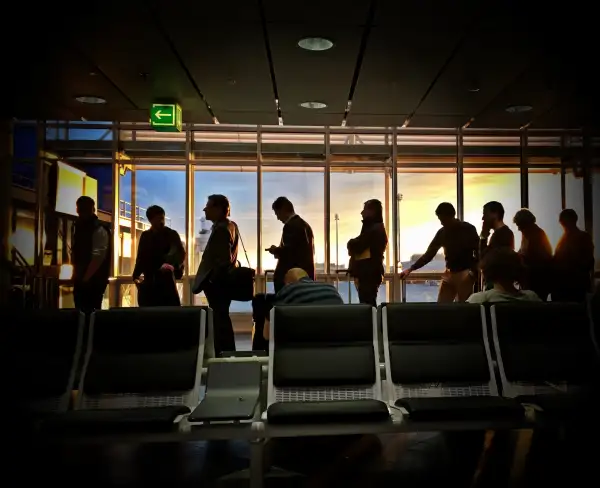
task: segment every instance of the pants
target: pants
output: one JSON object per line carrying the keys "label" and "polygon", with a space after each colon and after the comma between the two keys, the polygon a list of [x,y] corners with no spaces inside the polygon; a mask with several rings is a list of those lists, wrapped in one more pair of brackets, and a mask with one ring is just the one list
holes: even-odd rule
{"label": "pants", "polygon": [[269,315],[273,305],[275,294],[257,294],[252,301],[252,308],[254,327],[254,333],[252,343],[252,350],[259,351],[268,351],[268,341],[263,337],[263,333],[265,320],[269,318]]}
{"label": "pants", "polygon": [[79,282],[74,282],[73,295],[75,308],[87,314],[92,312],[95,310],[101,310],[103,298],[107,283],[97,283],[89,282],[85,283]]}
{"label": "pants", "polygon": [[473,274],[469,269],[464,271],[456,272],[451,272],[447,271],[443,274],[438,297],[438,303],[451,303],[455,301],[464,302],[472,295],[475,281],[475,278]]}
{"label": "pants", "polygon": [[162,275],[158,275],[149,279],[145,279],[138,287],[138,306],[143,307],[172,306],[180,306],[181,304],[176,283],[172,274],[168,273],[163,273]]}
{"label": "pants", "polygon": [[377,308],[377,301],[378,291],[382,281],[380,277],[378,278],[365,278],[355,279],[355,285],[357,289],[360,304],[367,304],[373,307]]}
{"label": "pants", "polygon": [[232,300],[228,298],[227,289],[212,283],[207,283],[203,289],[209,305],[213,312],[214,345],[216,357],[219,357],[222,352],[226,352],[236,351],[235,339],[232,322],[230,317],[229,310]]}

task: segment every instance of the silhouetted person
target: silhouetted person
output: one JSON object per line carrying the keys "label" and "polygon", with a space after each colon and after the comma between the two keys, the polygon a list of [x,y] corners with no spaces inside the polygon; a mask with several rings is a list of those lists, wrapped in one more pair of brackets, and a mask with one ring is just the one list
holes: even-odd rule
{"label": "silhouetted person", "polygon": [[478,253],[479,249],[479,236],[474,226],[469,223],[460,221],[456,217],[456,210],[452,204],[445,202],[440,204],[436,210],[436,214],[443,227],[438,231],[425,253],[409,268],[400,274],[401,279],[408,277],[412,272],[421,268],[433,260],[440,249],[444,249],[446,264],[446,271],[443,276],[438,298],[438,303],[445,303],[457,301],[465,302],[472,293],[475,280]]}
{"label": "silhouetted person", "polygon": [[359,298],[359,302],[376,307],[379,288],[383,281],[385,271],[383,261],[388,242],[387,235],[383,220],[383,209],[382,204],[379,200],[373,199],[365,202],[361,214],[363,219],[361,231],[359,236],[348,241],[347,247],[350,258],[348,273],[354,278]]}
{"label": "silhouetted person", "polygon": [[[484,258],[488,251],[500,248],[507,248],[514,251],[515,247],[515,240],[513,231],[504,223],[505,210],[502,204],[496,201],[490,201],[484,205],[483,210],[482,223],[483,221],[482,230],[480,236],[480,260]],[[491,289],[493,284],[484,281],[485,289]]]}
{"label": "silhouetted person", "polygon": [[232,301],[228,290],[228,274],[237,264],[239,237],[239,231],[235,222],[229,220],[230,212],[230,203],[227,196],[216,194],[209,196],[204,211],[207,220],[213,222],[212,231],[207,243],[200,262],[193,287],[193,293],[198,294],[203,291],[213,312],[213,324],[215,340],[215,352],[218,357],[221,352],[236,350],[234,331],[229,312],[230,306]]}
{"label": "silhouetted person", "polygon": [[514,222],[519,230],[522,234],[522,242],[519,252],[525,266],[525,276],[523,288],[531,290],[537,293],[541,300],[547,301],[549,295],[552,287],[551,283],[554,278],[552,268],[553,260],[552,251],[552,247],[546,234],[536,223],[536,218],[530,210],[526,209],[522,209],[517,212],[514,218]]}
{"label": "silhouetted person", "polygon": [[581,302],[585,301],[587,294],[591,292],[592,276],[594,269],[594,245],[591,235],[577,227],[578,217],[576,212],[570,208],[561,212],[559,221],[565,231],[557,245],[554,255],[555,280],[553,280],[552,301]]}
{"label": "silhouetted person", "polygon": [[81,196],[76,202],[78,217],[74,224],[74,232],[72,250],[73,278],[73,291],[75,307],[86,313],[101,309],[104,294],[110,273],[111,257],[110,249],[111,245],[110,230],[98,218],[95,212],[95,203],[93,199],[87,196]]}
{"label": "silhouetted person", "polygon": [[147,209],[146,216],[151,225],[150,229],[143,232],[140,237],[135,265],[132,276],[138,288],[138,304],[143,307],[162,306],[180,306],[180,300],[175,280],[182,277],[185,258],[186,253],[179,235],[176,231],[165,226],[165,211],[161,207],[154,205]]}
{"label": "silhouetted person", "polygon": [[299,268],[304,270],[311,279],[315,280],[314,247],[314,234],[309,224],[296,214],[292,203],[285,197],[279,197],[273,202],[272,207],[277,219],[283,223],[282,238],[279,246],[272,245],[267,251],[277,258],[277,263],[274,275],[274,286],[276,294],[283,287],[285,274],[292,268]]}
{"label": "silhouetted person", "polygon": [[515,285],[521,282],[524,277],[525,270],[520,256],[513,250],[506,246],[490,250],[486,254],[481,263],[481,269],[485,280],[493,286],[490,289],[482,292],[475,293],[468,298],[467,302],[479,304],[486,303],[493,303],[515,301],[527,301],[540,302],[541,300],[535,292],[530,290],[520,290]]}

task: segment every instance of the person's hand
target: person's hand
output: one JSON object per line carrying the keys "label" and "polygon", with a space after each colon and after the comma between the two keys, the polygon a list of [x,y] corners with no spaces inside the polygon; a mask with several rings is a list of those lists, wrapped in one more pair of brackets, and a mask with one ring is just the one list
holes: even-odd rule
{"label": "person's hand", "polygon": [[403,270],[400,274],[400,279],[402,279],[402,280],[408,277],[413,272],[412,268],[407,268],[409,269]]}
{"label": "person's hand", "polygon": [[160,270],[163,271],[165,271],[174,272],[174,268],[172,265],[165,263],[161,266]]}
{"label": "person's hand", "polygon": [[481,237],[484,238],[488,238],[490,234],[491,229],[489,224],[484,221],[482,226]]}
{"label": "person's hand", "polygon": [[273,245],[266,249],[266,251],[272,254],[275,254],[277,251],[278,247]]}
{"label": "person's hand", "polygon": [[143,281],[143,277],[139,276],[141,277],[136,278],[133,280],[134,284],[138,285],[142,283]]}

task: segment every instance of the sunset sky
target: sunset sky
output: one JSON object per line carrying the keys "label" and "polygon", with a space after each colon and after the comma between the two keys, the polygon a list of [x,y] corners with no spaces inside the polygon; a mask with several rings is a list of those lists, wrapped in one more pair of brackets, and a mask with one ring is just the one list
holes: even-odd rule
{"label": "sunset sky", "polygon": [[[310,223],[316,236],[316,261],[322,263],[324,259],[324,178],[322,173],[310,172],[263,172],[262,225],[263,238],[262,251],[263,269],[272,269],[276,262],[264,249],[280,241],[282,224],[276,220],[270,204],[279,196],[286,196],[294,203],[297,213]],[[424,252],[440,225],[435,215],[435,207],[444,200],[456,204],[456,175],[451,173],[399,173],[398,190],[403,196],[400,213],[401,242],[400,255],[402,261],[408,261],[411,255]],[[226,194],[231,202],[231,218],[238,223],[252,265],[257,266],[257,188],[255,172],[195,171],[195,235],[200,229],[200,221],[207,196],[212,193]],[[335,226],[334,215],[339,214],[339,237],[338,242],[340,267],[347,264],[346,242],[360,233],[362,204],[373,197],[385,201],[385,178],[383,173],[331,172],[331,264],[336,262]],[[482,206],[489,200],[500,200],[504,205],[507,213],[506,221],[515,231],[518,248],[521,238],[511,219],[520,207],[520,174],[466,173],[464,177],[465,199],[465,219],[480,229]],[[137,204],[143,208],[156,203],[165,209],[173,228],[185,234],[185,173],[181,171],[163,171],[137,170]],[[537,217],[539,224],[547,233],[554,247],[562,233],[557,219],[561,209],[560,188],[560,174],[530,174],[530,208]],[[567,175],[567,207],[574,208],[583,220],[583,193],[582,180]],[[130,173],[121,178],[121,200],[131,201]],[[390,235],[392,205],[390,201]],[[240,260],[245,260],[240,248]]]}

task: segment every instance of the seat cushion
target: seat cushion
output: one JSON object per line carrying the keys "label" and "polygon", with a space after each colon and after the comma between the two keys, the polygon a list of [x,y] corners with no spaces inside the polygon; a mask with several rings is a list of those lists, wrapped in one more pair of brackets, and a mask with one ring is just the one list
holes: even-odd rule
{"label": "seat cushion", "polygon": [[587,398],[585,395],[563,394],[556,393],[558,394],[542,395],[528,395],[518,396],[515,400],[522,404],[530,404],[538,406],[546,413],[564,413],[565,411],[577,409],[584,404]]}
{"label": "seat cushion", "polygon": [[267,417],[270,424],[303,424],[326,423],[364,423],[385,421],[391,419],[387,406],[382,401],[365,399],[366,400],[355,400],[292,402],[273,403],[267,410]]}
{"label": "seat cushion", "polygon": [[503,398],[488,396],[475,396],[471,397],[450,397],[428,398],[410,398],[400,399],[396,402],[396,406],[404,408],[408,413],[411,420],[421,421],[458,420],[468,421],[485,420],[518,420],[524,416],[524,408],[517,402]]}
{"label": "seat cushion", "polygon": [[174,406],[120,409],[82,410],[72,411],[54,417],[43,425],[46,430],[69,432],[85,434],[102,433],[115,433],[135,431],[153,432],[174,429],[174,422],[177,417],[190,413],[190,409],[185,405]]}

